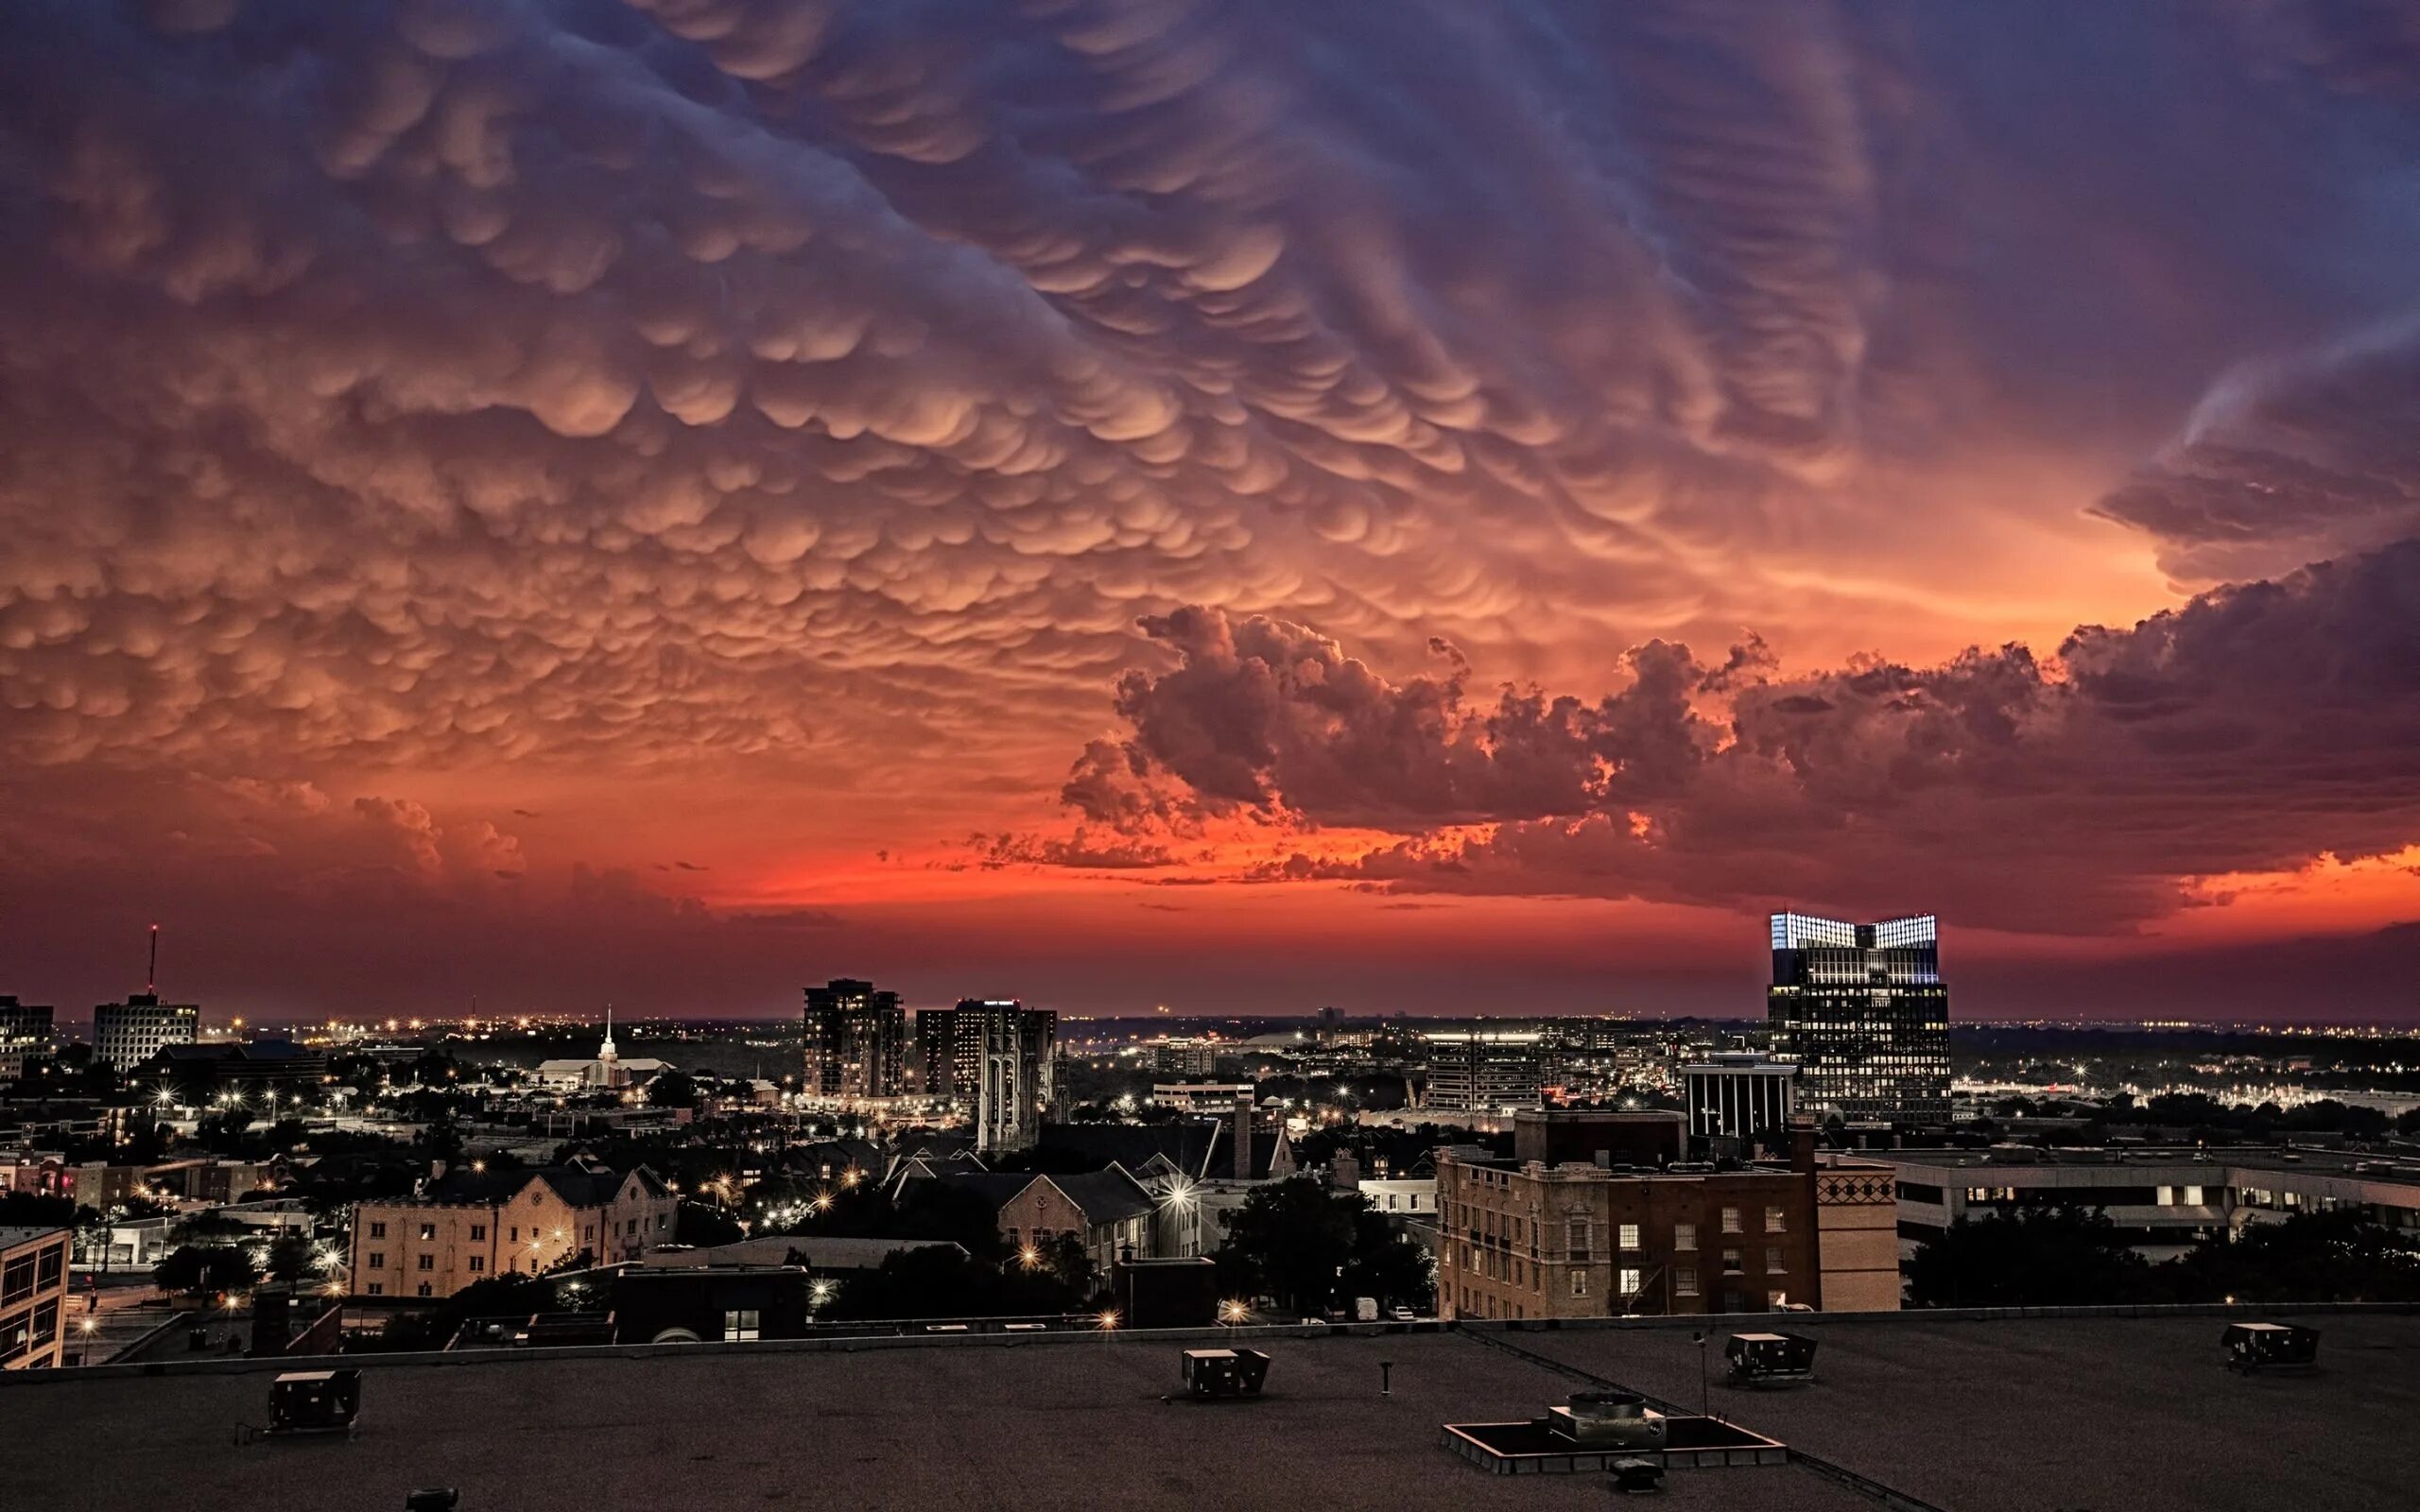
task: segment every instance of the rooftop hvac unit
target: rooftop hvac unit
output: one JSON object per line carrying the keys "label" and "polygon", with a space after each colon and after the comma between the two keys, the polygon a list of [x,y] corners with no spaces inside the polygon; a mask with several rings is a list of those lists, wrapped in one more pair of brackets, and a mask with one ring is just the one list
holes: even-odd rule
{"label": "rooftop hvac unit", "polygon": [[1667,1437],[1666,1416],[1646,1407],[1641,1395],[1611,1387],[1571,1392],[1566,1405],[1549,1408],[1547,1424],[1550,1434],[1582,1448],[1664,1449]]}
{"label": "rooftop hvac unit", "polygon": [[2305,1327],[2264,1322],[2229,1324],[2222,1337],[2229,1368],[2247,1374],[2261,1371],[2308,1371],[2315,1369],[2319,1337],[2318,1331]]}
{"label": "rooftop hvac unit", "polygon": [[271,1435],[352,1432],[360,1406],[360,1372],[356,1367],[281,1374],[272,1382],[268,1432]]}
{"label": "rooftop hvac unit", "polygon": [[1269,1354],[1254,1349],[1188,1349],[1182,1352],[1181,1377],[1189,1394],[1201,1400],[1260,1395],[1271,1362]]}
{"label": "rooftop hvac unit", "polygon": [[406,1492],[406,1512],[453,1512],[459,1503],[459,1491],[454,1488],[432,1487],[416,1489]]}
{"label": "rooftop hvac unit", "polygon": [[1783,1332],[1732,1334],[1725,1348],[1729,1378],[1734,1383],[1748,1386],[1811,1384],[1816,1380],[1813,1363],[1817,1347],[1816,1340]]}

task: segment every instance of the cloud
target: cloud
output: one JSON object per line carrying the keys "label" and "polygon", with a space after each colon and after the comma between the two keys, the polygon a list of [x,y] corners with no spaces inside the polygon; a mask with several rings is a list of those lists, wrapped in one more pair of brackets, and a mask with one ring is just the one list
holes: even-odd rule
{"label": "cloud", "polygon": [[2152,533],[2161,543],[2163,565],[2177,576],[2207,581],[2277,573],[2350,551],[2367,551],[2420,532],[2420,324],[2406,319],[2297,361],[2252,366],[2223,379],[2199,408],[2187,429],[2166,453],[2098,506],[2095,512]]}
{"label": "cloud", "polygon": [[1461,674],[1389,681],[1303,627],[1191,609],[1146,627],[1177,649],[1177,665],[1156,677],[1129,674],[1117,700],[1133,731],[1119,747],[1142,779],[1173,781],[1210,807],[1406,836],[1344,857],[1300,853],[1254,868],[1258,880],[1347,879],[1409,891],[1605,896],[1753,907],[1780,902],[1942,908],[1972,926],[2083,932],[2128,926],[2180,906],[2187,879],[2393,853],[2420,834],[2420,540],[2267,581],[2220,589],[2127,628],[2080,627],[2047,665],[2018,644],[1922,668],[1876,659],[1811,675],[1704,666],[1685,648],[1653,642],[1630,654],[1631,685],[1591,701],[1507,687],[1492,701],[1468,696]]}
{"label": "cloud", "polygon": [[[1277,7],[1150,0],[972,8],[950,0],[130,0],[0,6],[0,765],[19,811],[0,886],[37,886],[43,856],[130,875],[155,834],[216,853],[301,848],[346,875],[517,891],[570,908],[569,867],[634,874],[686,855],[738,897],[883,848],[899,856],[998,836],[997,865],[1149,871],[1230,822],[1363,825],[1431,846],[1479,824],[1595,855],[1610,887],[1639,869],[1633,815],[1677,825],[1720,794],[1730,832],[1776,798],[1730,743],[1739,706],[1840,767],[1907,736],[1831,678],[1773,674],[1886,645],[1962,753],[2031,676],[2057,684],[2015,712],[2066,729],[2074,678],[1990,653],[1956,671],[1940,652],[2168,604],[2145,556],[2195,587],[2387,548],[2409,531],[2391,387],[2410,363],[2381,333],[2414,308],[2411,47],[2393,7],[2242,0],[2201,15],[2106,7],[2080,27],[2026,9],[1810,1],[1748,26],[1721,6],[1555,0]],[[1063,779],[1091,839],[1041,833],[1035,816],[1123,677],[1133,722]],[[320,797],[335,818],[307,845],[267,810],[196,796],[216,782]],[[1692,867],[1649,889],[1730,898],[1739,883]],[[2240,396],[2183,422],[2218,372]],[[111,814],[88,793],[155,795]]]}

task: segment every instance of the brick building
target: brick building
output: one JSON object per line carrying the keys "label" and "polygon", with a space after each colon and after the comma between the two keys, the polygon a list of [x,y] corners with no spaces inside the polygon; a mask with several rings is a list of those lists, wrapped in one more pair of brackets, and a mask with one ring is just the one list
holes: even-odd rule
{"label": "brick building", "polygon": [[593,1163],[567,1167],[481,1173],[466,1169],[450,1173],[413,1197],[358,1204],[354,1211],[349,1271],[351,1293],[357,1297],[441,1298],[493,1275],[539,1274],[586,1254],[597,1264],[639,1260],[647,1251],[672,1241],[678,1198],[644,1166],[622,1176]]}
{"label": "brick building", "polygon": [[1441,1240],[1438,1309],[1444,1317],[1530,1318],[1753,1312],[1791,1304],[1823,1305],[1813,1172],[1759,1166],[1719,1171],[1648,1172],[1589,1164],[1469,1160],[1443,1152],[1438,1173]]}
{"label": "brick building", "polygon": [[52,1368],[62,1363],[70,1231],[62,1227],[0,1227],[0,1369]]}

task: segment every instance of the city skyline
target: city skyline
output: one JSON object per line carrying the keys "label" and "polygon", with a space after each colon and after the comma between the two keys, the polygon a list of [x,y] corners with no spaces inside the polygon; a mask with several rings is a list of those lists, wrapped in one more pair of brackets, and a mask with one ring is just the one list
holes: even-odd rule
{"label": "city skyline", "polygon": [[13,6],[0,24],[0,991],[76,1018],[141,987],[146,927],[162,928],[161,992],[216,1016],[585,1011],[777,1017],[805,983],[849,975],[935,1003],[997,994],[1068,1012],[1759,1015],[1766,913],[1941,916],[1961,1017],[2420,1023],[2420,278],[2409,167],[2420,132],[2409,61],[2346,5],[2119,6],[2056,22],[2017,8],[1806,5],[1752,28],[1709,7],[1108,5],[951,13],[923,5],[163,1]]}

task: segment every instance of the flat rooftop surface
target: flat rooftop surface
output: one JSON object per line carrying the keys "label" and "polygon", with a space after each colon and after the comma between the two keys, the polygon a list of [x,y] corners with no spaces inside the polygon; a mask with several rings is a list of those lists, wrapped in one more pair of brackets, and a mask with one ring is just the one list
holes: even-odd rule
{"label": "flat rooftop surface", "polygon": [[[1405,1512],[1409,1509],[1602,1509],[1609,1494],[1603,1475],[1491,1476],[1439,1447],[1441,1424],[1537,1418],[1577,1383],[1464,1336],[1434,1334],[1258,1341],[1274,1360],[1264,1398],[1198,1404],[1175,1394],[1181,1344],[1143,1339],[872,1349],[853,1352],[718,1351],[658,1358],[518,1359],[365,1368],[360,1435],[236,1445],[234,1425],[263,1423],[273,1371],[47,1381],[0,1388],[0,1503],[49,1512],[117,1512],[142,1506],[190,1512],[390,1512],[415,1486],[458,1486],[461,1512],[673,1512],[752,1508],[992,1512],[1105,1507],[1198,1512]],[[1871,1512],[1876,1503],[1798,1466],[1671,1471],[1663,1506],[1724,1512]],[[1380,1360],[1393,1361],[1392,1397],[1379,1396]],[[354,1362],[304,1360],[291,1369]]]}
{"label": "flat rooftop surface", "polygon": [[[2320,1367],[2313,1375],[2240,1377],[2222,1367],[2223,1317],[1949,1321],[1912,1312],[1872,1323],[1796,1317],[1779,1326],[1819,1340],[1815,1386],[1734,1390],[1721,1383],[1726,1329],[1717,1328],[1706,1350],[1712,1412],[1954,1512],[2041,1512],[2049,1508],[2190,1512],[2286,1508],[2307,1512],[2420,1506],[2420,1454],[2412,1449],[2412,1425],[2420,1420],[2420,1315],[2337,1314],[2292,1318],[2320,1330]],[[1500,1335],[1512,1344],[1692,1408],[1699,1400],[1699,1352],[1686,1329],[1522,1331]]]}

